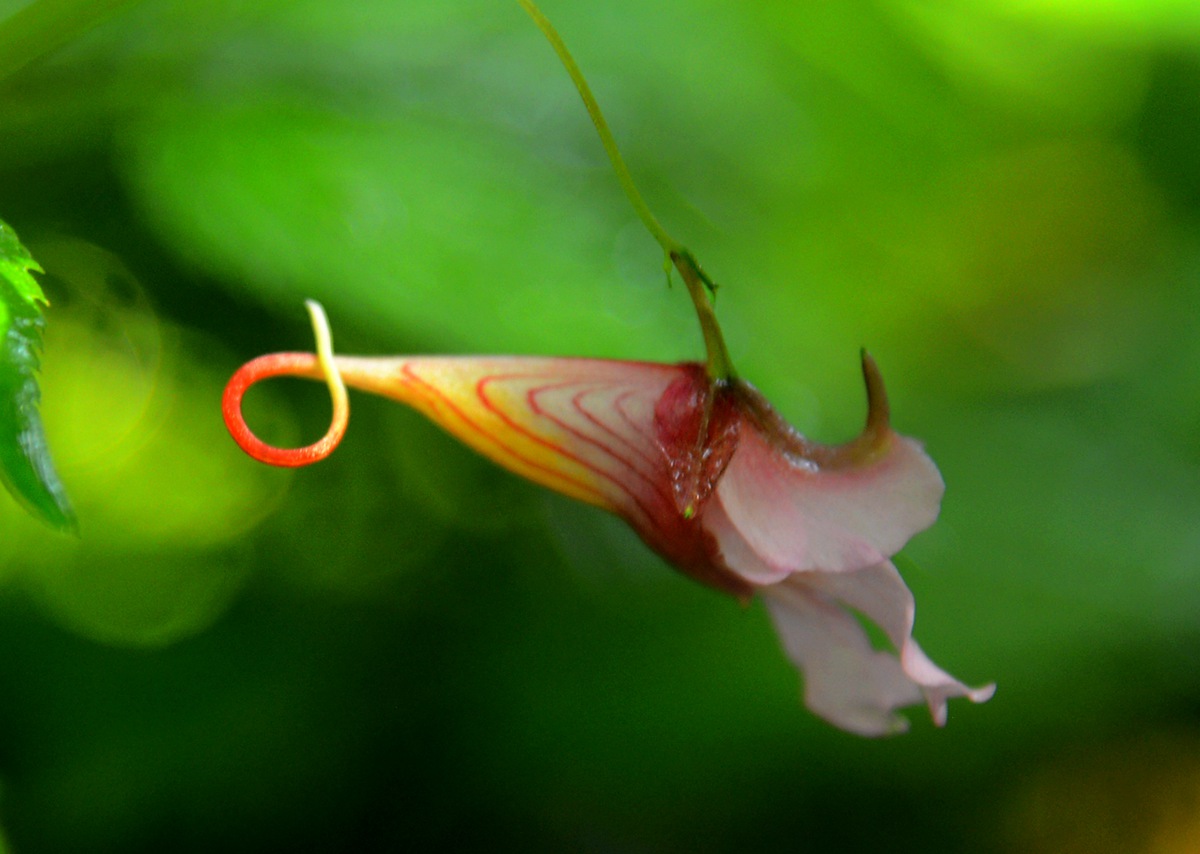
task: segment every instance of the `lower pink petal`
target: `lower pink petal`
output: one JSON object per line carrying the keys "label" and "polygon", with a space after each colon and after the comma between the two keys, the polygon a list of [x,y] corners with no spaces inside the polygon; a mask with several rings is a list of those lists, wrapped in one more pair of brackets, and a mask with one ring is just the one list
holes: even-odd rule
{"label": "lower pink petal", "polygon": [[[785,581],[762,590],[786,653],[804,673],[806,703],[812,711],[845,730],[872,737],[903,731],[908,725],[894,710],[920,702],[924,697],[936,725],[944,725],[948,698],[960,696],[982,703],[991,697],[995,686],[971,689],[934,665],[911,637],[914,609],[913,598],[892,563],[885,562],[850,573],[797,572]],[[875,649],[854,612],[860,613],[882,629],[898,652]]]}

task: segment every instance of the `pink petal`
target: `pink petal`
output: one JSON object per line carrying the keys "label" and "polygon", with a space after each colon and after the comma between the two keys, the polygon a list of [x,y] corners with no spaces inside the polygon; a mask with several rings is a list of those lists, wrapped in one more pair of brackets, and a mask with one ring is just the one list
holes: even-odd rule
{"label": "pink petal", "polygon": [[[945,724],[947,699],[961,695],[977,703],[987,701],[995,690],[993,685],[972,690],[933,664],[911,637],[914,611],[913,597],[891,562],[886,562],[848,573],[797,573],[782,583],[762,589],[786,653],[804,673],[806,705],[815,713],[846,730],[871,737],[906,730],[907,722],[894,711],[925,699],[936,725]],[[874,621],[885,633],[898,652],[875,650],[865,630],[850,609]]]}
{"label": "pink petal", "polygon": [[[916,441],[888,432],[881,449],[862,462],[844,466],[824,466],[792,456],[754,429],[742,429],[738,447],[717,487],[716,495],[730,526],[777,579],[791,572],[817,570],[835,572],[855,570],[885,561],[915,534],[929,526],[937,517],[944,486],[938,470]],[[715,532],[723,554],[743,548]]]}
{"label": "pink petal", "polygon": [[719,549],[721,561],[734,573],[756,587],[763,587],[776,584],[791,575],[793,571],[788,567],[767,564],[748,542],[730,519],[721,501],[711,501],[703,515],[703,526],[715,539]]}

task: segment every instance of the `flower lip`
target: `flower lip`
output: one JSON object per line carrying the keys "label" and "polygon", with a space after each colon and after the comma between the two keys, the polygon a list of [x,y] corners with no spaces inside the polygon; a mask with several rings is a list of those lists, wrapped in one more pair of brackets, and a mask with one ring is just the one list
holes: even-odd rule
{"label": "flower lip", "polygon": [[719,552],[730,569],[757,584],[774,583],[798,571],[848,572],[885,561],[937,518],[944,486],[939,472],[918,443],[891,431],[886,391],[874,361],[864,352],[862,365],[868,400],[867,422],[859,436],[839,446],[816,443],[796,432],[752,386],[740,381],[729,387],[742,419],[737,448],[717,483],[708,527],[718,539]]}

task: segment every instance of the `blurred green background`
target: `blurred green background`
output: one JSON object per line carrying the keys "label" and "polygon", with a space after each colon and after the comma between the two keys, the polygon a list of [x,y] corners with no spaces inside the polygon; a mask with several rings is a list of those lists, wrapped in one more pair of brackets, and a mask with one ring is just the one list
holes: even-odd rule
{"label": "blurred green background", "polygon": [[[345,445],[327,463],[293,473],[260,466],[239,453],[220,424],[219,392],[237,365],[266,351],[312,348],[301,299],[323,300],[342,353],[550,353],[678,361],[703,352],[683,288],[665,286],[659,253],[626,204],[565,73],[517,3],[494,0],[142,0],[0,82],[0,211],[45,268],[49,320],[42,378],[48,438],[81,520],[82,538],[58,537],[0,499],[0,851],[48,852],[347,850],[1192,852],[1200,850],[1200,6],[1193,0],[894,0],[776,3],[615,0],[544,4],[585,70],[651,206],[723,286],[717,304],[737,366],[807,435],[833,442],[854,433],[863,412],[857,348],[869,346],[889,382],[897,428],[924,440],[949,484],[941,521],[906,549],[921,644],[964,681],[1000,685],[989,705],[953,704],[945,731],[916,709],[908,736],[871,742],[836,731],[807,714],[761,605],[743,608],[667,569],[617,521],[534,488],[474,457],[409,411],[359,395]],[[320,385],[279,380],[250,395],[247,415],[264,438],[295,444],[321,434],[329,408]],[[0,23],[7,49],[69,31],[90,4],[42,0],[51,25],[38,36]],[[0,0],[0,21],[30,4]]]}

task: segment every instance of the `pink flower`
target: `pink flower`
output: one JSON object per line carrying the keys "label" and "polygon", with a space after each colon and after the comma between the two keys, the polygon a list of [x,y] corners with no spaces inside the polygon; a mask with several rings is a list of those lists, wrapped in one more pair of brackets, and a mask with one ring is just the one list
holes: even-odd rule
{"label": "pink flower", "polygon": [[[651,548],[694,579],[745,600],[761,592],[789,657],[803,672],[807,707],[838,727],[864,735],[881,735],[905,728],[895,709],[924,701],[938,726],[945,722],[947,698],[963,696],[980,703],[991,697],[993,686],[970,689],[935,666],[912,639],[914,600],[889,558],[936,519],[943,490],[941,477],[918,443],[891,431],[884,385],[871,358],[862,357],[869,402],[867,424],[860,437],[837,447],[811,442],[792,429],[753,387],[741,380],[712,381],[700,363],[674,365],[565,358],[485,357],[332,357],[326,349],[321,356],[299,353],[270,354],[244,365],[228,383],[223,406],[227,426],[241,447],[257,459],[279,465],[303,465],[325,457],[339,441],[349,413],[337,381],[411,405],[483,455],[532,481],[622,516]],[[240,415],[241,395],[255,381],[282,374],[329,380],[335,394],[335,420],[326,437],[308,449],[288,450],[269,447],[254,437]],[[859,614],[882,629],[892,648],[876,650],[859,620]]]}

